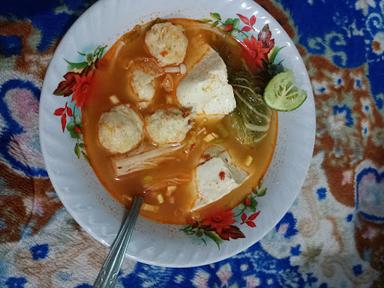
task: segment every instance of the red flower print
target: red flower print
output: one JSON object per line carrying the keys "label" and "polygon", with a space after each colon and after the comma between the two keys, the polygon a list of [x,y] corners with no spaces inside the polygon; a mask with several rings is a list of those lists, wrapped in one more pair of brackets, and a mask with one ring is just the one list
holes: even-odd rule
{"label": "red flower print", "polygon": [[61,81],[58,86],[53,93],[54,95],[67,97],[73,93],[73,87],[76,83],[75,76],[80,74],[73,72],[68,72],[64,75],[64,79],[66,80]]}
{"label": "red flower print", "polygon": [[252,30],[256,30],[254,28],[254,26],[256,22],[256,17],[257,16],[253,15],[248,19],[247,17],[240,14],[237,14],[240,19],[246,26],[244,26],[241,30],[241,31],[246,32],[248,32]]}
{"label": "red flower print", "polygon": [[269,28],[269,26],[267,23],[262,29],[258,35],[258,40],[262,42],[264,48],[269,48],[271,51],[273,47],[274,47],[275,43],[274,39],[272,39],[272,33]]}
{"label": "red flower print", "polygon": [[65,106],[61,108],[57,108],[54,112],[55,117],[56,116],[60,116],[61,118],[61,122],[63,133],[65,130],[65,129],[67,121],[66,117],[68,116],[71,117],[73,116],[73,112],[71,108],[67,106],[67,103],[65,103]]}
{"label": "red flower print", "polygon": [[251,71],[253,72],[257,72],[260,68],[262,68],[263,61],[266,60],[270,49],[268,48],[263,47],[263,46],[262,42],[257,40],[254,36],[251,36],[251,38],[245,38],[241,43],[243,48],[242,53],[242,55]]}
{"label": "red flower print", "polygon": [[272,35],[269,29],[268,25],[265,25],[262,30],[258,35],[257,40],[253,35],[249,38],[245,38],[240,44],[242,45],[242,55],[251,71],[256,72],[262,68],[263,61],[267,61],[268,57],[268,53],[271,51],[274,46],[274,39],[271,39]]}
{"label": "red flower print", "polygon": [[77,134],[81,134],[81,128],[79,126],[75,126],[74,129],[74,130]]}
{"label": "red flower print", "polygon": [[248,19],[247,17],[240,14],[237,14],[237,15],[244,24],[248,26],[252,26],[251,27],[255,25],[256,21],[256,17],[257,16],[253,15]]}
{"label": "red flower print", "polygon": [[252,30],[252,28],[248,26],[244,26],[241,30],[241,31],[246,32],[248,32]]}
{"label": "red flower print", "polygon": [[208,217],[202,221],[202,224],[211,228],[215,231],[220,235],[223,230],[224,229],[229,227],[230,225],[235,223],[234,215],[232,210],[227,210],[222,212]]}
{"label": "red flower print", "polygon": [[247,217],[248,216],[244,213],[242,213],[241,218],[242,221],[241,224],[246,224],[250,227],[252,228],[256,227],[256,224],[252,221],[256,220],[256,219],[260,213],[260,211],[258,211],[254,213]]}
{"label": "red flower print", "polygon": [[216,231],[221,239],[226,240],[234,239],[245,238],[245,236],[238,227],[234,226],[235,225],[231,225],[227,227],[226,227],[220,231],[221,232]]}
{"label": "red flower print", "polygon": [[231,32],[232,31],[234,27],[233,24],[227,24],[229,25],[225,25],[223,29],[225,32]]}
{"label": "red flower print", "polygon": [[244,199],[244,204],[245,206],[249,206],[253,203],[251,203],[251,199],[248,197]]}
{"label": "red flower print", "polygon": [[208,154],[204,154],[201,156],[202,160],[206,161],[205,162],[211,159],[212,157],[212,156]]}
{"label": "red flower print", "polygon": [[91,82],[93,78],[94,72],[94,70],[90,70],[87,74],[83,75],[79,75],[79,74],[75,75],[75,79],[76,83],[73,87],[73,93],[72,100],[75,101],[76,106],[80,108],[83,106],[87,99],[89,95],[90,91]]}

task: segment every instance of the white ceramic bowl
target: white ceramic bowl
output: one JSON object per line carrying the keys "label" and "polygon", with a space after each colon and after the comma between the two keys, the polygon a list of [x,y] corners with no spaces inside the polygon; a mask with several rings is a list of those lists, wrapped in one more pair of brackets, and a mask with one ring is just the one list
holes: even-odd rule
{"label": "white ceramic bowl", "polygon": [[124,212],[123,207],[109,196],[98,180],[86,161],[77,159],[73,151],[74,142],[67,134],[61,132],[60,122],[52,112],[58,107],[64,106],[65,98],[53,96],[53,92],[65,73],[67,66],[64,59],[72,59],[77,56],[76,51],[88,51],[101,44],[105,44],[109,47],[123,34],[131,29],[135,24],[156,18],[182,17],[200,19],[209,17],[209,12],[219,12],[224,18],[235,17],[237,13],[248,16],[256,15],[257,19],[256,26],[259,30],[264,24],[268,23],[278,46],[287,46],[280,53],[280,57],[285,59],[284,66],[294,71],[298,85],[307,91],[308,97],[305,103],[298,109],[289,113],[279,113],[279,128],[277,145],[272,162],[264,179],[264,184],[268,189],[267,195],[259,199],[258,209],[261,213],[257,220],[257,227],[252,229],[246,226],[241,228],[246,238],[222,242],[220,251],[213,242],[204,243],[180,232],[180,226],[158,224],[139,217],[132,242],[128,249],[127,256],[141,262],[170,267],[191,267],[215,262],[234,255],[247,248],[262,238],[285,214],[298,194],[305,178],[312,155],[315,136],[315,112],[313,95],[308,75],[300,55],[287,34],[272,16],[253,1],[207,0],[182,1],[178,0],[101,0],[88,9],[72,26],[59,45],[49,66],[45,79],[40,102],[40,139],[47,170],[53,185],[61,200],[69,212],[82,227],[97,240],[106,245],[111,244],[120,226]]}

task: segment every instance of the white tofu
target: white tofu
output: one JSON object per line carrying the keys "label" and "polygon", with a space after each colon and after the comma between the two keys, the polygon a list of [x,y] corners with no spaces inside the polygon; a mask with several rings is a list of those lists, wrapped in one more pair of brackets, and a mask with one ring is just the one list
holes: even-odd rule
{"label": "white tofu", "polygon": [[166,109],[157,110],[156,112],[145,119],[147,132],[152,141],[159,144],[178,143],[182,142],[185,138],[188,132],[191,128],[191,125],[189,123],[190,117],[184,117],[182,112],[178,109],[174,108]]}
{"label": "white tofu", "polygon": [[240,185],[232,178],[230,171],[227,167],[224,161],[220,157],[216,157],[207,161],[201,165],[197,167],[196,176],[197,186],[200,198],[194,208],[194,210],[213,202],[216,201],[232,191]]}
{"label": "white tofu", "polygon": [[145,39],[145,43],[151,55],[155,57],[158,61],[160,66],[175,65],[182,63],[185,57],[188,45],[188,39],[185,34],[183,27],[179,25],[175,25],[169,22],[159,23],[152,26],[150,30],[146,34]]}
{"label": "white tofu", "polygon": [[146,72],[139,68],[137,68],[132,71],[132,80],[131,84],[133,89],[137,96],[140,102],[144,102],[148,105],[154,96],[156,91],[155,82],[155,78],[156,78],[154,74]]}
{"label": "white tofu", "polygon": [[236,103],[232,86],[228,84],[227,70],[224,61],[216,51],[210,47],[204,55],[202,59],[196,64],[193,67],[180,82],[176,92],[178,100],[183,107],[192,108],[192,111],[198,114],[206,114],[211,115],[224,114],[228,114],[236,108]]}
{"label": "white tofu", "polygon": [[220,199],[242,184],[248,175],[245,171],[241,170],[233,165],[227,152],[221,148],[208,150],[203,154],[206,154],[213,158],[201,163],[196,169],[196,185],[200,197],[192,210],[199,209],[207,205]]}
{"label": "white tofu", "polygon": [[108,112],[103,113],[100,118],[98,124],[98,138],[101,145],[112,153],[126,153],[138,145],[141,141],[143,137],[143,122],[136,112],[129,107],[129,105],[122,104],[113,108]]}

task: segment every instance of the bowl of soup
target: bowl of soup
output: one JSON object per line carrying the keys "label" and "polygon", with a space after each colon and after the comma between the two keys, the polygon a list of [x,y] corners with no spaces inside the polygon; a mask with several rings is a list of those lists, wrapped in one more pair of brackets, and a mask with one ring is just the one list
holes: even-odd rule
{"label": "bowl of soup", "polygon": [[137,2],[99,1],[83,14],[68,31],[56,51],[45,77],[40,107],[40,132],[43,154],[52,183],[66,208],[80,225],[95,238],[106,245],[110,245],[135,195],[144,195],[144,201],[132,243],[127,252],[128,256],[141,262],[172,267],[190,267],[214,262],[236,254],[256,242],[280,220],[300,191],[312,154],[315,127],[313,97],[307,73],[298,52],[285,32],[269,14],[254,2],[234,3],[230,1],[198,1],[200,6],[176,1],[149,1]]}

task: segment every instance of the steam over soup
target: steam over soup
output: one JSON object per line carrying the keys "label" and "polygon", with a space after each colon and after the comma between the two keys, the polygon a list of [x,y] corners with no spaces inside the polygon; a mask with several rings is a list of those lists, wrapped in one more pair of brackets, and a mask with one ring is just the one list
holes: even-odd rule
{"label": "steam over soup", "polygon": [[117,41],[98,64],[92,85],[92,96],[88,98],[83,111],[83,125],[85,146],[91,164],[101,182],[113,197],[128,207],[134,195],[144,193],[145,202],[140,214],[150,219],[163,223],[185,224],[195,219],[201,219],[214,212],[234,207],[259,184],[271,160],[276,142],[277,128],[277,113],[269,109],[253,92],[254,76],[249,72],[242,59],[241,46],[230,35],[225,35],[198,21],[187,19],[158,20],[136,27]]}

